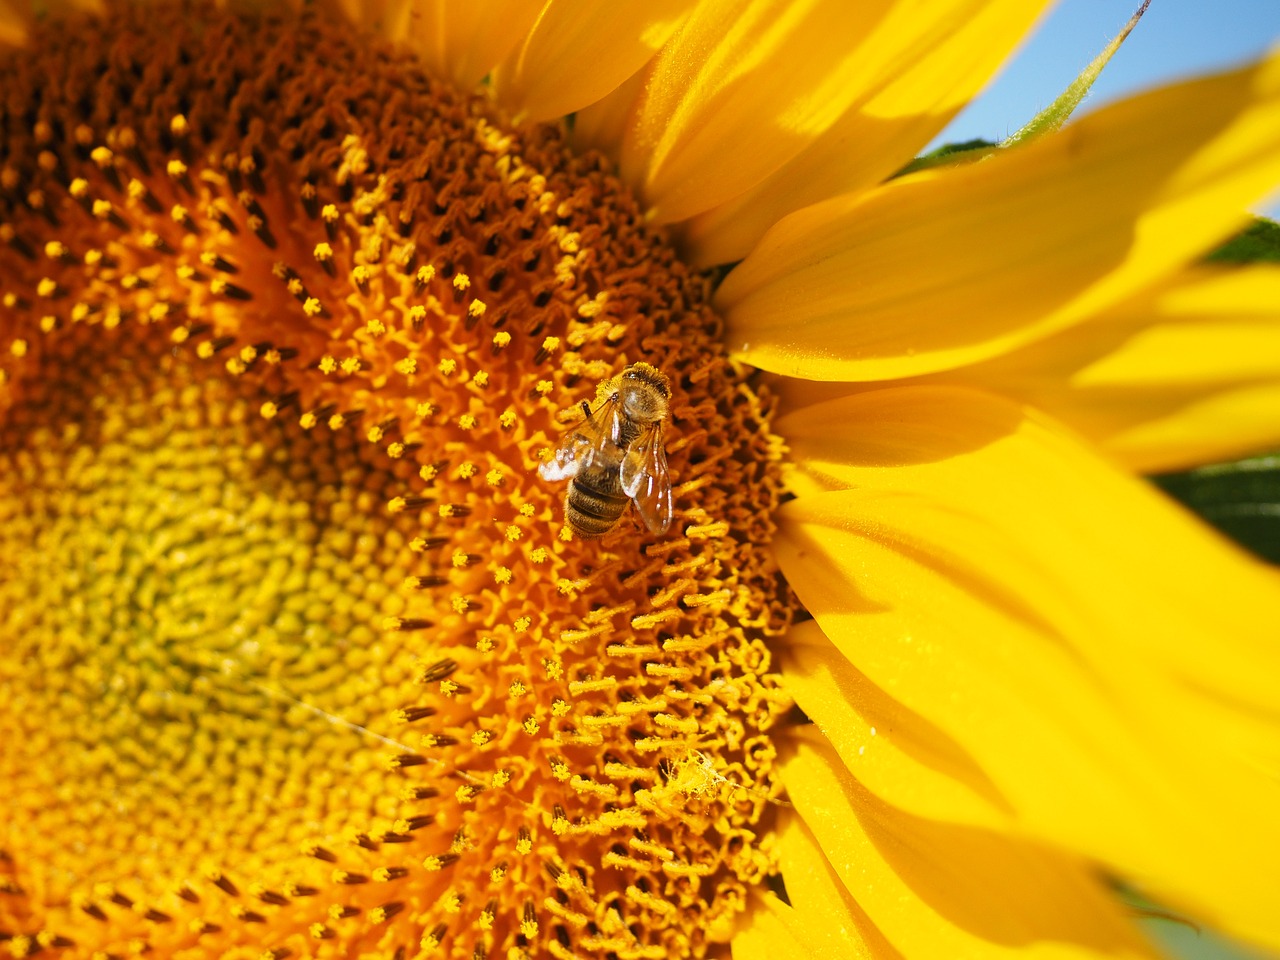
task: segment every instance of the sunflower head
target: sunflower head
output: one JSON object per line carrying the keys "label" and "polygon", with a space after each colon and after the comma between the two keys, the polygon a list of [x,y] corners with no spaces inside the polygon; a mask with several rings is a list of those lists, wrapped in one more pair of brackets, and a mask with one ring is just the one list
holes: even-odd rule
{"label": "sunflower head", "polygon": [[[570,154],[557,126],[513,127],[482,97],[455,94],[404,59],[313,17],[241,19],[207,9],[123,7],[102,19],[44,28],[1,66],[0,244],[0,610],[8,649],[0,667],[0,777],[8,786],[0,922],[17,954],[55,945],[75,955],[262,949],[308,955],[330,943],[387,956],[516,954],[652,956],[696,954],[729,935],[752,887],[774,868],[764,830],[778,793],[768,729],[786,708],[766,644],[787,626],[792,602],[765,548],[781,487],[771,397],[723,355],[705,278],[684,268],[598,154]],[[666,536],[650,536],[628,515],[602,541],[582,541],[564,523],[562,487],[536,475],[594,390],[629,369],[670,386],[666,439],[676,519]]]}

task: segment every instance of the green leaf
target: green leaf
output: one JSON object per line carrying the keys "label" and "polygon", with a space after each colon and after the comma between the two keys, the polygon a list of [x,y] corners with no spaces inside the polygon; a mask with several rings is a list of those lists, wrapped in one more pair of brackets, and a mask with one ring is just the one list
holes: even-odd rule
{"label": "green leaf", "polygon": [[1135,27],[1149,6],[1150,0],[1143,0],[1142,4],[1119,33],[1103,50],[1057,98],[1022,128],[1001,143],[1001,147],[1008,147],[1032,140],[1061,128],[1081,103],[1102,71]]}
{"label": "green leaf", "polygon": [[1209,466],[1183,473],[1161,475],[1151,478],[1159,487],[1236,541],[1271,562],[1280,563],[1280,453]]}
{"label": "green leaf", "polygon": [[980,138],[967,141],[945,144],[916,158],[894,174],[895,177],[938,166],[970,162],[980,159],[994,152],[999,146],[995,143]]}
{"label": "green leaf", "polygon": [[1002,149],[1030,141],[1061,128],[1083,100],[1097,78],[1145,13],[1151,0],[1143,0],[1141,5],[1121,31],[1104,49],[1068,86],[1054,101],[1014,134],[997,144],[982,140],[975,140],[953,144],[947,144],[917,158],[896,173],[895,177],[938,166],[960,164],[978,161]]}
{"label": "green leaf", "polygon": [[1209,262],[1238,263],[1271,262],[1280,262],[1280,223],[1261,217],[1256,217],[1250,225],[1206,257]]}

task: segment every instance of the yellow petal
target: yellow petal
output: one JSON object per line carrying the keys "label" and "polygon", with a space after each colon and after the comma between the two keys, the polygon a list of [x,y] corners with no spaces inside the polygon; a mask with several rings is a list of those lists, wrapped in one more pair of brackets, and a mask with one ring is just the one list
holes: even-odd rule
{"label": "yellow petal", "polygon": [[603,4],[595,0],[550,0],[524,39],[494,72],[494,88],[500,100],[516,114],[537,122],[572,113],[604,97],[639,69],[665,44],[695,0],[654,0],[641,4]]}
{"label": "yellow petal", "polygon": [[[862,958],[890,958],[898,955],[846,889],[820,848],[803,840],[809,839],[801,824],[790,824],[780,830],[780,865],[787,895],[794,909],[794,916],[801,930],[813,931],[814,940],[820,935],[824,949],[811,952],[811,956]],[[784,822],[799,819],[793,814],[784,815]],[[793,834],[804,836],[788,843],[787,837]]]}
{"label": "yellow petal", "polygon": [[733,262],[745,256],[767,228],[787,213],[830,197],[874,186],[902,167],[980,90],[1028,30],[1047,4],[1044,0],[949,0],[933,4],[926,16],[910,4],[896,4],[872,30],[859,51],[859,89],[843,115],[805,149],[747,192],[701,215],[682,227],[681,235],[689,259],[699,265]]}
{"label": "yellow petal", "polygon": [[1280,444],[1280,267],[1261,265],[1243,268],[1195,267],[1162,287],[1117,305],[1090,321],[993,360],[946,374],[950,378],[982,385],[1028,401],[1090,437],[1135,470],[1146,472],[1177,469],[1234,457]]}
{"label": "yellow petal", "polygon": [[1070,326],[1161,280],[1238,226],[1246,207],[1280,181],[1280,61],[1280,55],[1247,69],[1183,83],[1110,106],[1048,137],[965,167],[924,171],[864,194],[841,197],[798,211],[774,226],[720,287],[716,302],[728,319],[730,348],[744,361],[790,376],[824,380],[880,380],[933,372],[983,360]]}
{"label": "yellow petal", "polygon": [[833,749],[814,730],[796,730],[783,765],[783,778],[798,816],[785,826],[779,839],[785,872],[798,847],[810,861],[820,849],[849,893],[894,948],[906,957],[983,958],[1009,956],[1052,957],[1149,957],[1153,954],[1094,875],[1081,862],[1028,841],[992,831],[913,816],[882,802],[847,770]]}
{"label": "yellow petal", "polygon": [[795,909],[770,893],[756,898],[748,914],[748,926],[733,937],[732,952],[733,960],[810,960],[819,956],[851,960],[869,959],[885,955],[870,953],[863,942],[837,926],[841,903],[820,901],[804,904],[805,909]]}
{"label": "yellow petal", "polygon": [[613,92],[590,106],[577,112],[570,133],[570,139],[576,150],[581,153],[589,149],[600,150],[616,164],[620,156],[623,142],[632,120],[633,108],[639,101],[648,79],[648,71],[642,70],[631,75]]}
{"label": "yellow petal", "polygon": [[872,683],[952,738],[985,773],[1027,830],[1109,864],[1163,898],[1250,939],[1280,944],[1280,923],[1268,892],[1280,886],[1280,828],[1273,811],[1280,808],[1280,715],[1273,685],[1280,667],[1273,620],[1280,603],[1280,577],[1208,531],[1145,486],[1094,457],[1068,433],[1011,402],[960,388],[916,387],[872,390],[798,411],[778,422],[800,467],[791,483],[801,497],[783,507],[775,548],[788,579],[829,638]]}
{"label": "yellow petal", "polygon": [[1273,448],[1277,441],[1277,419],[1280,415],[1280,382],[1233,386],[1189,399],[1176,413],[1163,417],[1150,416],[1146,421],[1116,432],[1105,440],[1104,446],[1135,469],[1150,472],[1181,470]]}
{"label": "yellow petal", "polygon": [[783,165],[831,127],[871,86],[885,81],[876,71],[884,66],[865,47],[878,25],[902,5],[893,0],[866,0],[855,5],[836,0],[725,0],[701,3],[652,62],[640,102],[633,107],[621,155],[623,177],[639,190],[653,220],[660,223],[683,220],[744,192]]}
{"label": "yellow petal", "polygon": [[475,86],[504,58],[529,31],[543,7],[545,0],[485,0],[481,2],[458,2],[454,0],[409,0],[398,23],[397,37],[420,57],[429,70],[465,90]]}
{"label": "yellow petal", "polygon": [[790,922],[790,908],[771,895],[767,895],[750,910],[748,925],[733,938],[732,945],[732,960],[809,960],[813,955],[809,946],[793,932],[794,921]]}
{"label": "yellow petal", "polygon": [[1016,813],[972,756],[944,731],[887,694],[868,679],[824,635],[816,622],[808,621],[792,629],[780,654],[786,690],[829,740],[847,769],[879,797],[914,815],[1000,829],[1009,829]]}

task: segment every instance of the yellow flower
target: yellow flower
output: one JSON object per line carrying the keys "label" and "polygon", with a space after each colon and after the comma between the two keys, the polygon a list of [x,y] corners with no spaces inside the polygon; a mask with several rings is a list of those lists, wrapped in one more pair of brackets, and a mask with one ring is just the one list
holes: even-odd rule
{"label": "yellow flower", "polygon": [[[0,24],[0,246],[0,931],[12,956],[465,957],[1151,956],[1115,884],[1264,946],[1280,947],[1276,574],[1207,532],[1130,475],[1253,451],[1280,440],[1280,270],[1199,264],[1280,177],[1280,59],[1151,92],[981,162],[891,178],[988,78],[1044,6],[1020,0],[846,3],[498,1],[387,5],[357,17],[377,42],[331,11],[245,15],[160,4]],[[603,539],[582,539],[564,519],[564,487],[537,476],[604,383],[639,362],[670,377],[671,530],[650,534],[631,508]]]}

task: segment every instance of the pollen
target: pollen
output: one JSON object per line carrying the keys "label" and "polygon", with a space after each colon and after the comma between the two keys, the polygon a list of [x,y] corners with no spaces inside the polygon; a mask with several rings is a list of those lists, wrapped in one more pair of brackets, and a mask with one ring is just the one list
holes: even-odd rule
{"label": "pollen", "polygon": [[[103,17],[41,18],[29,47],[0,58],[0,639],[0,779],[7,793],[0,829],[0,928],[13,955],[119,956],[624,957],[718,955],[751,890],[773,867],[769,830],[781,797],[767,734],[790,705],[777,686],[770,649],[795,607],[767,549],[781,486],[771,395],[723,353],[708,278],[684,266],[598,154],[571,152],[561,125],[514,126],[485,99],[428,78],[417,63],[310,12],[243,19],[210,6],[124,5]],[[604,539],[582,541],[564,523],[565,488],[536,474],[604,382],[641,360],[665,372],[673,387],[665,438],[676,503],[671,531],[652,536],[631,507]]]}

